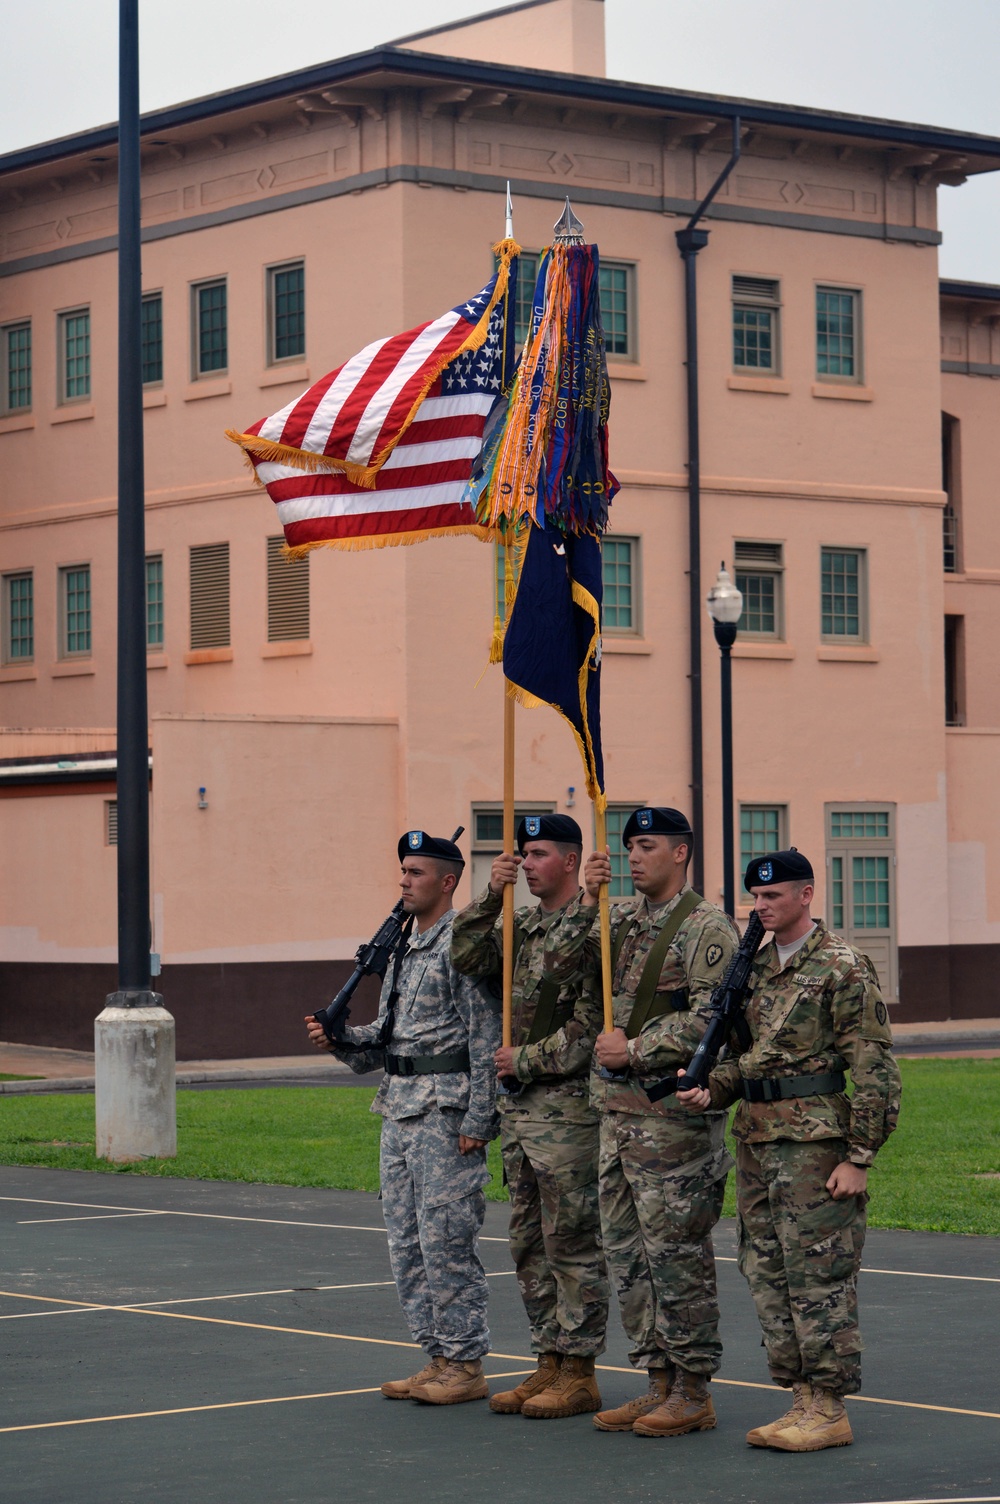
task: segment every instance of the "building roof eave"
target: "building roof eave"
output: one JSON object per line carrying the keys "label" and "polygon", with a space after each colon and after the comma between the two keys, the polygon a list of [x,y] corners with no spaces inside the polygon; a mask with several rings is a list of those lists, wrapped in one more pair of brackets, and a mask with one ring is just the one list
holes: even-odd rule
{"label": "building roof eave", "polygon": [[[738,115],[747,124],[867,141],[874,146],[933,150],[970,159],[967,171],[1000,170],[1000,139],[924,125],[747,99],[676,90],[659,86],[454,58],[391,46],[385,46],[149,112],[142,117],[142,133],[152,135],[337,84],[369,82],[386,87],[409,80],[415,87],[425,80],[451,80],[495,90],[565,99],[571,97],[594,105],[664,115],[716,116],[721,123]],[[30,146],[0,157],[0,176],[117,145],[117,123],[109,123],[83,132]]]}

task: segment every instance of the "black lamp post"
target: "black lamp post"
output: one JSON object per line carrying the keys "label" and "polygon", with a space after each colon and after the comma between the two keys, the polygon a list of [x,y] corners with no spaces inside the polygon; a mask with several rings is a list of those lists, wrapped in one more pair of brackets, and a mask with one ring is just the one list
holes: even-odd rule
{"label": "black lamp post", "polygon": [[732,581],[723,564],[706,598],[707,610],[713,622],[714,634],[721,653],[721,708],[723,843],[723,907],[731,917],[735,917],[735,881],[733,765],[732,760],[732,695],[731,650],[737,635],[737,625],[743,609],[743,596]]}

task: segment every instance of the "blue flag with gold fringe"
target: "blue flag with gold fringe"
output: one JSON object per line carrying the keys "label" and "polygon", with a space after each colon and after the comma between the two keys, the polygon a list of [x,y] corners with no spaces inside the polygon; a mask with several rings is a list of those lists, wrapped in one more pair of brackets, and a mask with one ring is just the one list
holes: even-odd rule
{"label": "blue flag with gold fringe", "polygon": [[554,527],[530,525],[522,556],[516,593],[503,640],[503,672],[516,697],[526,704],[548,704],[562,715],[573,731],[584,763],[587,793],[596,803],[604,800],[604,775],[600,720],[600,681],[602,574],[600,541],[593,535],[564,535]]}

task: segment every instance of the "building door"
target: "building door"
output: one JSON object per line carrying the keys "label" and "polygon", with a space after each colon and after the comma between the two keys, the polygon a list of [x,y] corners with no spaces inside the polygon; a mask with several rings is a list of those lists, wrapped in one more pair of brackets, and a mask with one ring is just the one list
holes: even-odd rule
{"label": "building door", "polygon": [[876,966],[883,995],[887,1001],[896,1001],[898,996],[895,896],[894,806],[862,803],[826,805],[827,834],[828,920],[831,928],[868,956]]}
{"label": "building door", "polygon": [[[503,809],[501,804],[491,803],[474,806],[472,813],[473,825],[472,830],[471,899],[478,898],[488,884],[493,858],[503,851]],[[515,833],[522,818],[526,815],[552,813],[556,807],[554,802],[546,803],[527,803],[517,806],[515,812]],[[536,901],[532,896],[521,871],[515,886],[515,906],[533,905]]]}

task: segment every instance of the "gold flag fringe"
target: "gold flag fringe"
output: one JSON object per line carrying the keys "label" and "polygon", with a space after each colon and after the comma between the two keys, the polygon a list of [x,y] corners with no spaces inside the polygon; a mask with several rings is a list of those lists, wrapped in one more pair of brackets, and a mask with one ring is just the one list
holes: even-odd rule
{"label": "gold flag fringe", "polygon": [[522,248],[512,239],[503,239],[492,248],[498,259],[497,281],[488,305],[478,322],[457,350],[436,361],[430,369],[403,423],[376,456],[363,466],[348,460],[298,448],[233,430],[226,430],[226,437],[243,449],[252,463],[281,463],[306,472],[330,471],[343,473],[351,483],[365,489],[374,489],[378,474],[402,437],[413,423],[416,414],[431,388],[446,367],[461,355],[479,349],[486,341],[491,316],[498,302],[506,296],[511,262]]}
{"label": "gold flag fringe", "polygon": [[490,542],[495,535],[491,529],[477,525],[458,525],[428,529],[420,531],[388,534],[376,534],[344,538],[319,539],[293,546],[286,544],[282,548],[283,557],[292,562],[304,558],[315,549],[330,548],[345,551],[368,551],[376,549],[416,544],[432,538],[451,536],[472,536],[481,541]]}

